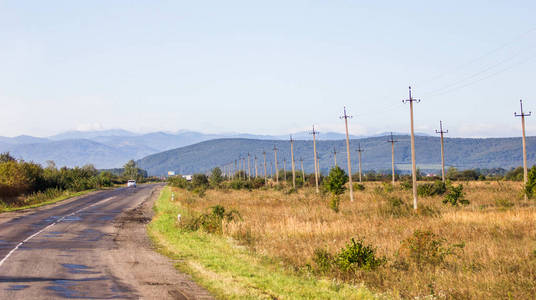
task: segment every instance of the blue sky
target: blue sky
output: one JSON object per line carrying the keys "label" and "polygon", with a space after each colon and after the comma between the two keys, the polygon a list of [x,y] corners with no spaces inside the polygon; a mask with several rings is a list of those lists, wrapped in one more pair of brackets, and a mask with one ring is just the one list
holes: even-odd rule
{"label": "blue sky", "polygon": [[[322,131],[344,131],[343,122],[338,118],[345,104],[354,117],[350,122],[352,134],[370,134],[389,131],[409,131],[409,108],[400,101],[407,97],[407,85],[413,85],[414,96],[423,100],[415,108],[415,123],[418,131],[433,133],[441,118],[452,136],[519,136],[519,119],[512,116],[519,108],[519,99],[525,99],[527,110],[536,109],[536,87],[534,82],[536,63],[536,3],[532,1],[173,1],[0,1],[0,120],[0,136],[26,134],[44,136],[75,128],[81,130],[120,128],[142,132],[158,130],[171,131],[186,129],[208,132],[244,132],[264,134],[278,134],[306,130],[314,123]],[[528,135],[536,135],[536,119],[527,118]]]}

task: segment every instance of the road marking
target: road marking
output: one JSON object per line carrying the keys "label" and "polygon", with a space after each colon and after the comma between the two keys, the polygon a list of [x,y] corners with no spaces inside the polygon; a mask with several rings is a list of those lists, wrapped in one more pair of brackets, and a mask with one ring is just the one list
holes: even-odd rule
{"label": "road marking", "polygon": [[1,260],[0,261],[0,268],[6,260],[21,246],[33,238],[46,230],[51,227],[62,221],[66,218],[74,215],[82,211],[102,203],[106,202],[115,198],[115,196],[113,196],[94,203],[90,205],[77,210],[76,211],[69,214],[63,216],[54,222],[45,227],[33,234],[28,237],[19,243]]}

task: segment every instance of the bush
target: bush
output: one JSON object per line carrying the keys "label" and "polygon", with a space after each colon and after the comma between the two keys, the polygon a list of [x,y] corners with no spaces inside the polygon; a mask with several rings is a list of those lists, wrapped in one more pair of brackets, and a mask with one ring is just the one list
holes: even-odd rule
{"label": "bush", "polygon": [[412,214],[412,208],[407,204],[399,197],[393,196],[388,196],[387,198],[386,196],[387,203],[381,207],[380,208],[380,213],[383,215],[396,218],[406,216]]}
{"label": "bush", "polygon": [[443,199],[443,203],[446,204],[450,203],[451,205],[456,206],[459,204],[466,205],[471,204],[468,200],[464,198],[465,193],[463,191],[463,185],[459,184],[458,186],[450,185],[449,185],[447,189],[447,193]]}
{"label": "bush", "polygon": [[250,182],[252,181],[248,181],[237,179],[234,180],[228,183],[228,186],[233,189],[235,190],[246,189],[252,189],[254,183]]}
{"label": "bush", "polygon": [[222,234],[222,221],[232,221],[237,219],[241,219],[239,212],[235,210],[231,210],[227,212],[225,208],[219,204],[215,206],[211,207],[211,212],[203,214],[198,217],[185,222],[182,225],[182,227],[193,231],[201,229],[209,233],[215,233]]}
{"label": "bush", "polygon": [[386,193],[390,193],[394,191],[394,189],[392,185],[392,184],[385,182],[383,182],[382,185],[383,191]]}
{"label": "bush", "polygon": [[340,198],[338,195],[332,195],[331,199],[329,203],[329,207],[335,212],[337,213],[339,212]]}
{"label": "bush", "polygon": [[412,181],[408,180],[407,180],[400,182],[400,187],[404,190],[411,190],[413,186]]}
{"label": "bush", "polygon": [[534,166],[529,170],[527,178],[527,182],[525,186],[524,191],[528,198],[531,199],[535,195],[536,189],[536,166]]}
{"label": "bush", "polygon": [[329,272],[333,267],[334,259],[333,255],[326,250],[322,249],[315,249],[313,255],[313,262],[315,263],[317,268],[320,272],[325,273]]}
{"label": "bush", "polygon": [[24,201],[26,205],[38,203],[48,201],[53,199],[59,197],[65,193],[65,191],[56,188],[52,188],[41,192],[37,192],[32,194],[27,197],[25,201]]}
{"label": "bush", "polygon": [[438,195],[443,195],[446,191],[447,189],[445,183],[439,180],[438,180],[433,183],[427,183],[419,185],[418,184],[417,191],[418,195],[422,197],[428,197]]}
{"label": "bush", "polygon": [[437,265],[443,261],[444,257],[443,252],[441,247],[445,240],[438,237],[430,231],[425,231],[415,230],[413,235],[402,241],[401,246],[398,252],[399,256],[413,262],[419,266],[427,264]]}
{"label": "bush", "polygon": [[264,178],[259,177],[252,179],[252,188],[258,189],[263,187],[265,185],[265,181]]}
{"label": "bush", "polygon": [[213,169],[209,178],[208,179],[210,183],[210,186],[214,188],[219,188],[221,183],[223,182],[224,178],[223,178],[221,169],[218,167],[217,167]]}
{"label": "bush", "polygon": [[194,189],[197,188],[205,188],[205,189],[209,187],[209,182],[208,177],[204,174],[194,174],[192,177],[192,179],[191,184]]}
{"label": "bush", "polygon": [[377,258],[375,253],[375,249],[369,245],[365,245],[362,239],[356,241],[353,237],[350,244],[349,243],[346,247],[341,249],[336,258],[336,264],[340,270],[348,272],[348,271],[365,270],[371,270],[375,269],[380,266],[386,262],[386,258]]}
{"label": "bush", "polygon": [[399,258],[415,263],[420,268],[426,265],[436,266],[444,262],[445,257],[452,254],[457,254],[457,249],[461,249],[464,247],[464,243],[459,244],[455,244],[448,247],[444,247],[445,239],[439,237],[430,231],[426,230],[423,231],[419,230],[415,230],[413,234],[402,242],[398,252]]}
{"label": "bush", "polygon": [[168,178],[167,181],[169,186],[185,189],[189,189],[190,187],[190,182],[186,179],[179,175],[177,176],[173,176]]}
{"label": "bush", "polygon": [[340,195],[344,193],[345,189],[345,185],[348,181],[348,176],[340,167],[336,166],[330,170],[330,172],[324,183],[324,187],[330,192],[334,195]]}
{"label": "bush", "polygon": [[354,190],[361,191],[365,190],[365,186],[364,185],[359,183],[355,183],[354,186]]}

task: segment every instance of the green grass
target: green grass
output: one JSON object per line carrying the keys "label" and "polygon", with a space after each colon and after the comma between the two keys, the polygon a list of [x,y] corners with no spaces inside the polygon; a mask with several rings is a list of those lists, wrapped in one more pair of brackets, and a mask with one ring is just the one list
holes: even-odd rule
{"label": "green grass", "polygon": [[160,251],[172,258],[180,261],[175,266],[182,271],[188,273],[199,283],[219,298],[230,299],[376,299],[381,297],[369,292],[366,288],[318,278],[308,274],[301,275],[288,269],[280,262],[251,252],[244,247],[236,245],[233,241],[223,236],[210,234],[199,231],[192,232],[184,230],[177,226],[177,214],[184,214],[188,213],[177,204],[170,201],[171,193],[170,187],[165,187],[155,205],[155,217],[148,227],[148,231],[151,237],[158,246]]}
{"label": "green grass", "polygon": [[39,207],[46,205],[52,204],[65,200],[75,197],[84,195],[89,193],[95,191],[95,189],[89,189],[91,190],[87,190],[79,192],[66,192],[60,196],[46,201],[32,204],[23,206],[0,206],[0,213],[5,212],[15,211]]}

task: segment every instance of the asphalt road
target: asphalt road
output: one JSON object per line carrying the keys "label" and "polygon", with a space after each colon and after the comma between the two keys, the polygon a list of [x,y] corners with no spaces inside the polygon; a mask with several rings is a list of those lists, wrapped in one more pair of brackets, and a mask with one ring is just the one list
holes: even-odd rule
{"label": "asphalt road", "polygon": [[88,299],[129,299],[146,298],[140,296],[135,286],[118,277],[112,266],[113,261],[121,260],[121,256],[112,259],[104,253],[117,251],[118,245],[114,240],[114,233],[118,231],[114,223],[120,214],[139,205],[151,196],[152,191],[158,186],[147,185],[134,188],[123,188],[98,192],[76,199],[65,201],[55,205],[27,211],[0,214],[0,299],[52,299],[65,298]]}

